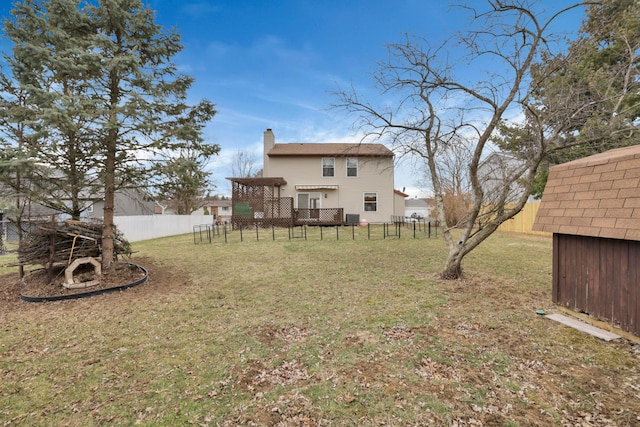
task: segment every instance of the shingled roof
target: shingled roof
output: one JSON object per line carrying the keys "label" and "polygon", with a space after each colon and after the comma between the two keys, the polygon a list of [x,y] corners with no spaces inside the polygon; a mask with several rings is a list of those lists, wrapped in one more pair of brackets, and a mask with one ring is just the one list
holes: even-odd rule
{"label": "shingled roof", "polygon": [[277,144],[267,153],[269,157],[284,156],[314,156],[351,157],[369,156],[378,157],[393,157],[394,153],[382,144],[359,144],[337,143],[290,143],[286,144]]}
{"label": "shingled roof", "polygon": [[605,238],[610,238],[640,241],[640,145],[612,150],[556,166],[551,168],[533,229],[537,231]]}
{"label": "shingled roof", "polygon": [[281,177],[227,177],[226,179],[241,185],[250,186],[264,186],[277,187],[286,185],[288,183]]}

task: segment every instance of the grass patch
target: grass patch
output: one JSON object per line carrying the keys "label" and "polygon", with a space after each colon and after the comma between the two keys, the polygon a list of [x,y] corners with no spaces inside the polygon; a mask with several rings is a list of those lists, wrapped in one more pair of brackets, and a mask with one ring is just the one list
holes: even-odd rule
{"label": "grass patch", "polygon": [[503,425],[634,424],[640,411],[638,348],[626,342],[605,343],[535,315],[536,308],[551,311],[551,240],[496,233],[464,263],[467,279],[448,283],[437,278],[446,256],[441,240],[404,235],[400,238],[350,238],[348,226],[336,240],[334,230],[291,240],[284,234],[268,239],[228,236],[228,243],[194,244],[192,234],[134,244],[134,260],[150,268],[150,282],[125,292],[81,300],[30,305],[7,297],[0,318],[3,330],[0,336],[0,423],[8,425],[200,425],[204,426],[261,425],[446,425],[476,422],[485,425]]}

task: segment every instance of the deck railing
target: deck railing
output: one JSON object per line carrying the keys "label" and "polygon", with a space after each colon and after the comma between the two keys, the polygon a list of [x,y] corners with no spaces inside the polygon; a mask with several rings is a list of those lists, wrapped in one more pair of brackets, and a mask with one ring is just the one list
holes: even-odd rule
{"label": "deck railing", "polygon": [[321,208],[317,209],[294,209],[294,225],[342,225],[344,222],[343,208]]}

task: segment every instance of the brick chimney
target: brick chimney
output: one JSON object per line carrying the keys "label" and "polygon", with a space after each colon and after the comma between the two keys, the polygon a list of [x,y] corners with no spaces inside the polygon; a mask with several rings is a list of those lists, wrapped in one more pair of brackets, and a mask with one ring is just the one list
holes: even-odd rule
{"label": "brick chimney", "polygon": [[269,161],[268,152],[274,147],[275,143],[275,137],[272,129],[268,128],[264,133],[263,162],[263,177],[270,177],[269,170]]}

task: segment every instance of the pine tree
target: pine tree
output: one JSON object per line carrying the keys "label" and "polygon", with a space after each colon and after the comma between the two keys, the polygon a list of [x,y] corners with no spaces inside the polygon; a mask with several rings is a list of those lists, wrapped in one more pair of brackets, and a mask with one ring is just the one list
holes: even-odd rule
{"label": "pine tree", "polygon": [[[102,194],[104,198],[104,226],[102,239],[103,269],[108,270],[113,262],[114,204],[116,191],[121,188],[144,185],[159,153],[187,148],[211,156],[219,151],[219,146],[206,144],[202,137],[202,129],[215,113],[214,105],[205,99],[194,106],[186,104],[187,92],[193,82],[193,78],[179,73],[172,59],[182,48],[178,33],[165,30],[154,22],[154,12],[137,0],[97,0],[86,3],[79,0],[23,0],[14,5],[13,19],[5,21],[5,29],[15,47],[10,64],[14,79],[27,94],[26,104],[35,113],[28,125],[35,131],[29,141],[33,152],[41,155],[40,161],[58,174],[41,180],[49,186],[49,200],[71,201],[69,213],[77,217],[82,209],[82,197],[85,192]],[[65,209],[60,202],[56,208]]]}
{"label": "pine tree", "polygon": [[216,114],[212,103],[206,100],[193,107],[186,104],[186,94],[193,81],[191,77],[177,73],[177,66],[172,61],[173,57],[182,50],[179,34],[170,31],[166,32],[154,22],[154,12],[137,0],[100,0],[97,5],[87,8],[99,35],[95,50],[103,66],[102,75],[94,81],[93,91],[100,95],[102,104],[98,111],[98,122],[102,131],[102,157],[101,171],[104,181],[104,229],[102,243],[104,268],[109,268],[113,257],[113,235],[114,195],[117,187],[131,185],[142,179],[136,158],[142,149],[153,155],[162,149],[176,149],[186,145],[194,146],[202,144],[201,128]]}
{"label": "pine tree", "polygon": [[[590,4],[578,38],[570,44],[567,52],[553,57],[545,57],[543,61],[535,65],[532,70],[533,80],[539,83],[533,89],[530,108],[546,126],[557,134],[557,139],[548,145],[545,163],[537,175],[533,194],[540,197],[545,186],[549,166],[570,161],[612,149],[640,143],[639,125],[640,113],[640,2],[636,0],[609,0]],[[514,152],[520,150],[522,146],[503,140],[504,148]]]}
{"label": "pine tree", "polygon": [[27,0],[14,6],[13,20],[5,20],[5,31],[14,44],[13,55],[6,58],[11,70],[12,79],[6,78],[4,87],[14,84],[13,92],[20,90],[24,97],[24,106],[30,113],[22,123],[32,130],[31,136],[21,140],[21,152],[27,151],[32,162],[42,166],[32,171],[36,173],[29,182],[33,189],[30,195],[32,200],[78,219],[82,211],[88,207],[83,199],[98,192],[99,187],[95,169],[96,163],[95,155],[97,144],[92,118],[96,103],[90,92],[90,82],[97,74],[100,64],[90,50],[95,39],[90,20],[79,8],[79,0],[52,0],[48,2]]}

